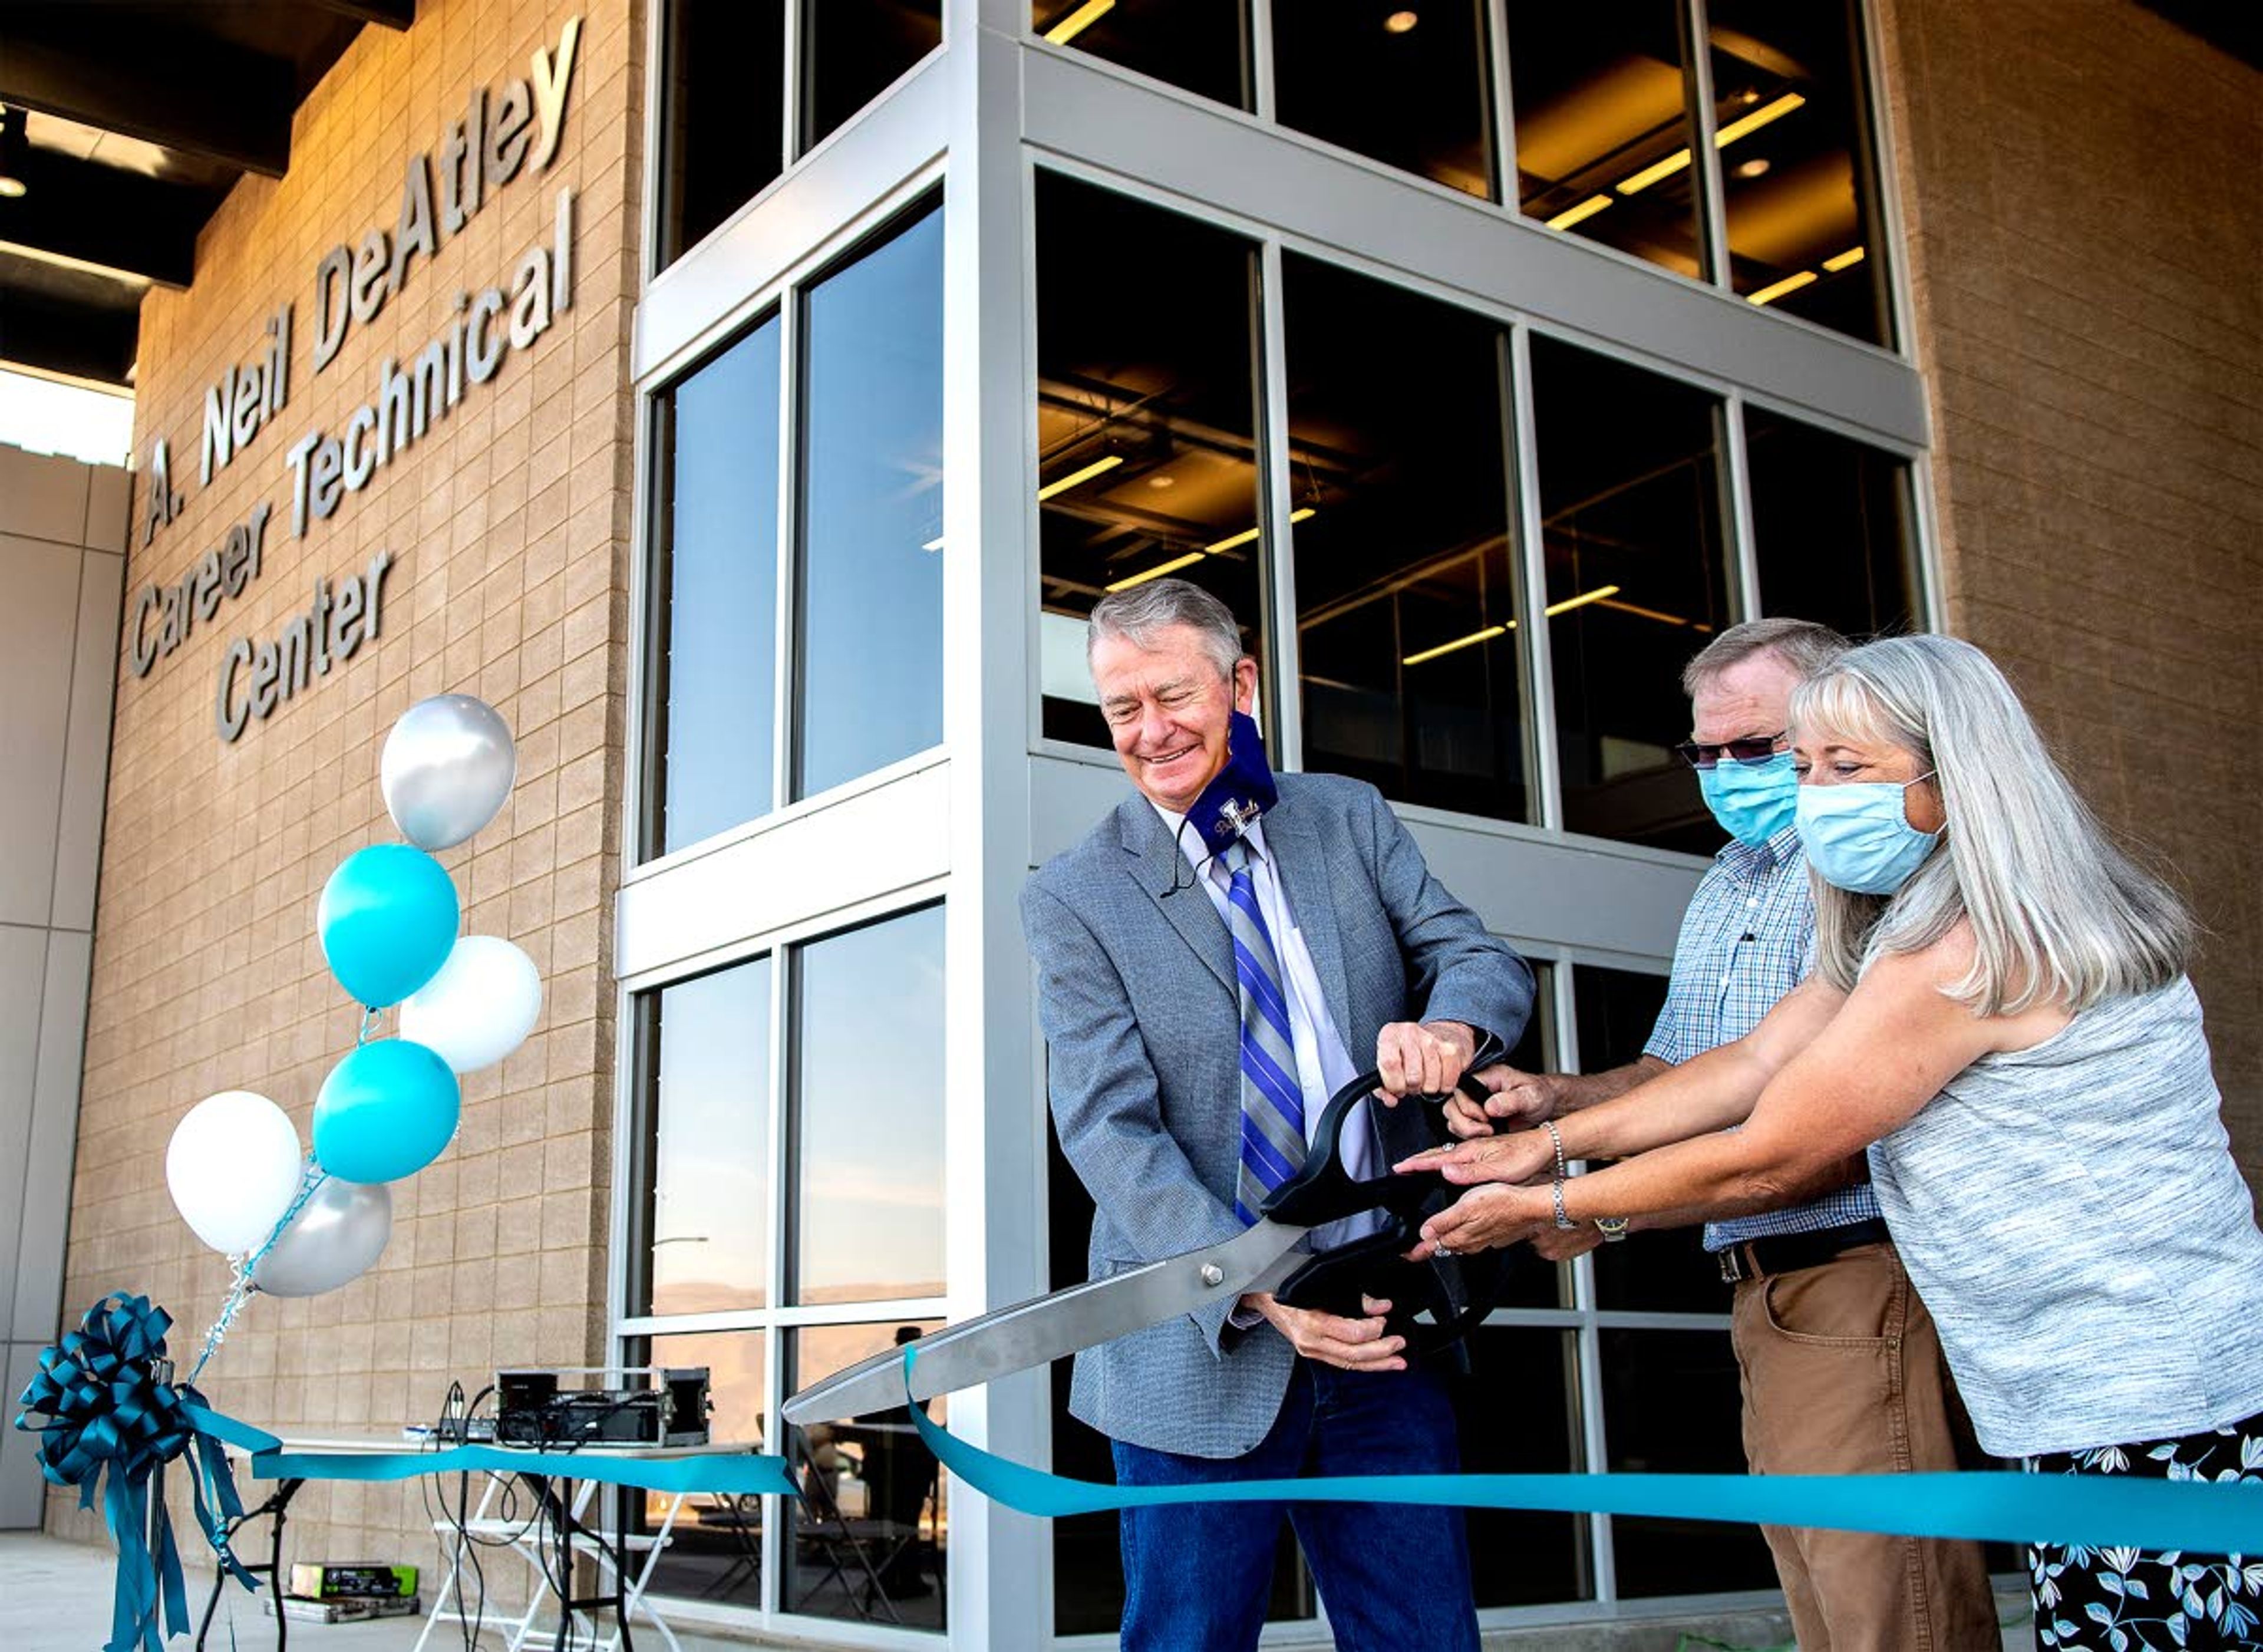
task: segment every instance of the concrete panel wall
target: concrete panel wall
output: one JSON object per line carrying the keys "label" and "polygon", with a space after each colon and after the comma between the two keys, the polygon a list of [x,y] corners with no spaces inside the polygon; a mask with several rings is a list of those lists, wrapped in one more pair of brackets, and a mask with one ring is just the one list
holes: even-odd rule
{"label": "concrete panel wall", "polygon": [[[60,1330],[64,1248],[69,1206],[112,705],[111,669],[117,634],[128,483],[126,471],[0,446],[0,1364],[11,1402],[36,1368],[36,1352]],[[28,1436],[0,1429],[0,1530],[39,1525],[42,1491]]]}

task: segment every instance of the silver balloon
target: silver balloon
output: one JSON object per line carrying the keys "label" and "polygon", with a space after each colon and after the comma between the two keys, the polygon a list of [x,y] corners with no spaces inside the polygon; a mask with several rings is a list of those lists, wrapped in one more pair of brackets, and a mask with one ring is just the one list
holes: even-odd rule
{"label": "silver balloon", "polygon": [[282,1298],[318,1295],[351,1282],[376,1262],[389,1240],[392,1223],[392,1199],[388,1185],[356,1184],[331,1177],[321,1183],[253,1271],[253,1284],[264,1293]]}
{"label": "silver balloon", "polygon": [[405,837],[417,847],[434,852],[466,840],[493,818],[509,799],[515,775],[516,754],[510,731],[495,708],[470,695],[445,694],[422,700],[402,715],[387,736],[381,757],[381,787],[390,815]]}

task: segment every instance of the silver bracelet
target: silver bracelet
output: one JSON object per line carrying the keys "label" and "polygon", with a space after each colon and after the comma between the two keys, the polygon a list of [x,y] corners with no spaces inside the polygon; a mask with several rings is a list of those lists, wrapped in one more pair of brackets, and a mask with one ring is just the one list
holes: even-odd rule
{"label": "silver bracelet", "polygon": [[1565,1208],[1563,1192],[1566,1171],[1565,1156],[1558,1126],[1551,1120],[1544,1120],[1543,1125],[1549,1134],[1553,1146],[1555,1164],[1551,1192],[1555,1227],[1559,1230],[1569,1231],[1578,1225],[1568,1217]]}

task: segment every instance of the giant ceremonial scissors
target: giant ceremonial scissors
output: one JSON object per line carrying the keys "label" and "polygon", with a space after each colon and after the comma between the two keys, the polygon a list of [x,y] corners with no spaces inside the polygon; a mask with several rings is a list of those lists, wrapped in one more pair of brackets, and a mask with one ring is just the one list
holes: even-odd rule
{"label": "giant ceremonial scissors", "polygon": [[[890,1350],[837,1373],[788,1399],[782,1410],[787,1423],[802,1425],[902,1406],[907,1387],[915,1402],[981,1384],[1248,1293],[1270,1292],[1289,1306],[1359,1316],[1363,1294],[1392,1301],[1391,1328],[1407,1337],[1409,1353],[1444,1346],[1467,1333],[1489,1312],[1507,1273],[1504,1252],[1407,1263],[1424,1217],[1461,1193],[1434,1173],[1353,1177],[1342,1163],[1338,1138],[1354,1107],[1378,1089],[1379,1075],[1371,1071],[1350,1081],[1327,1105],[1302,1170],[1266,1199],[1259,1221],[1231,1239],[1002,1308],[922,1337],[907,1380],[902,1350]],[[1412,1097],[1377,1115],[1388,1163],[1450,1139],[1440,1097]],[[1298,1249],[1317,1227],[1372,1210],[1385,1218],[1374,1233],[1319,1251]],[[1481,1103],[1490,1093],[1465,1073],[1461,1090]],[[1487,1050],[1471,1067],[1493,1058]]]}

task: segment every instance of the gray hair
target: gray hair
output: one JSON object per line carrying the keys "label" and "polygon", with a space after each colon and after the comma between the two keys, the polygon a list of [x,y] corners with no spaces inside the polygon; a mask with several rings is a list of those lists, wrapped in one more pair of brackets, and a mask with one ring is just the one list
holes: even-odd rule
{"label": "gray hair", "polygon": [[1688,662],[1681,677],[1682,692],[1692,699],[1726,670],[1761,654],[1772,654],[1794,670],[1802,680],[1811,677],[1847,652],[1852,644],[1837,631],[1817,622],[1791,618],[1765,618],[1743,622],[1722,632]]}
{"label": "gray hair", "polygon": [[1968,642],[1929,634],[1877,641],[1851,650],[1794,691],[1791,713],[1804,742],[1818,730],[1902,749],[1934,777],[1946,815],[1945,841],[1891,898],[1848,893],[1811,873],[1817,916],[1817,969],[1832,985],[1849,990],[1875,958],[1926,949],[1967,919],[1976,944],[1970,969],[1944,990],[1981,1016],[2012,1015],[2046,1001],[2079,1011],[2101,1000],[2160,989],[2182,975],[2194,942],[2194,923],[2177,895],[2120,851],[2051,757],[2014,690],[1988,656]]}
{"label": "gray hair", "polygon": [[1176,624],[1191,627],[1199,634],[1204,650],[1229,679],[1244,654],[1240,628],[1229,608],[1220,599],[1189,581],[1167,576],[1103,596],[1091,611],[1088,629],[1088,663],[1094,648],[1104,638],[1121,637],[1145,649],[1153,647],[1156,632]]}

